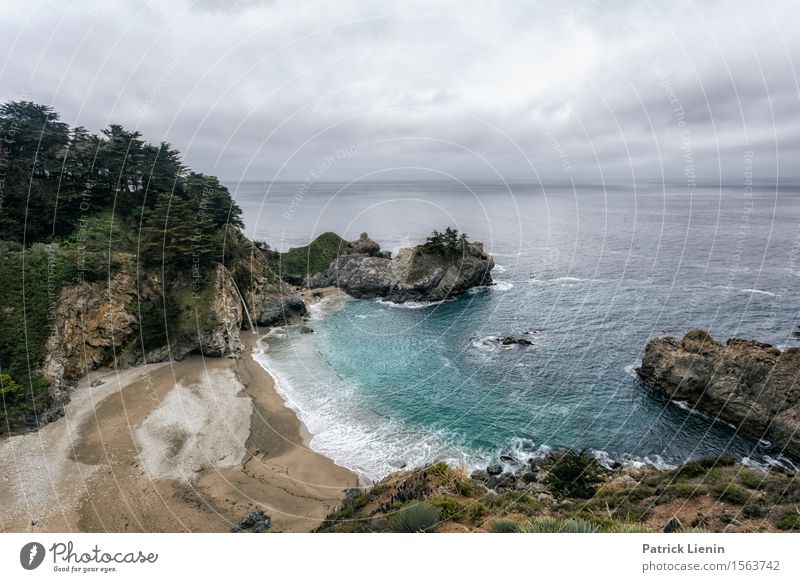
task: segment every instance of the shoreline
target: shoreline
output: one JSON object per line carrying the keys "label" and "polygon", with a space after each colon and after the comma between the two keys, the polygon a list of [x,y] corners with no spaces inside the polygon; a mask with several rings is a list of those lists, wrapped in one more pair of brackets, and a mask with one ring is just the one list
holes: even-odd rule
{"label": "shoreline", "polygon": [[[307,446],[311,435],[275,389],[274,379],[252,356],[252,348],[265,330],[241,331],[245,351],[240,358],[205,358],[196,355],[179,362],[166,362],[119,370],[98,370],[83,378],[73,391],[64,416],[33,433],[8,437],[0,442],[0,530],[11,532],[111,531],[116,532],[223,532],[249,511],[261,509],[273,518],[270,532],[311,532],[344,497],[346,489],[360,485],[357,475]],[[98,379],[103,384],[91,388]]]}

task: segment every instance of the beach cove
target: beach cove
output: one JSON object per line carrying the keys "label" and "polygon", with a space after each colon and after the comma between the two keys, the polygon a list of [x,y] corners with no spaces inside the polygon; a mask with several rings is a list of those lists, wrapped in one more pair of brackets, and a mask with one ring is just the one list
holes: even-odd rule
{"label": "beach cove", "polygon": [[242,334],[245,352],[240,359],[192,356],[183,361],[152,364],[121,370],[99,370],[80,380],[62,417],[34,433],[5,437],[0,443],[0,464],[8,469],[0,478],[0,527],[6,531],[55,532],[77,531],[100,532],[227,531],[236,520],[258,508],[272,517],[271,531],[299,532],[312,530],[342,500],[344,489],[358,485],[356,475],[308,448],[309,434],[276,392],[273,378],[250,356],[259,336],[267,330]]}

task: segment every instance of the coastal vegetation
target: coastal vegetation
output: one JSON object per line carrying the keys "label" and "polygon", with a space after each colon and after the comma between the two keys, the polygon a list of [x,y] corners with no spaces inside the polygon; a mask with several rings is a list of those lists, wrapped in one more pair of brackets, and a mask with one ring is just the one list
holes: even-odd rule
{"label": "coastal vegetation", "polygon": [[52,395],[42,368],[46,344],[56,322],[61,292],[67,287],[110,280],[123,271],[142,281],[146,271],[155,275],[161,284],[147,299],[140,295],[132,306],[144,349],[165,344],[170,328],[178,328],[190,295],[201,298],[214,263],[229,260],[233,245],[226,244],[226,227],[242,228],[241,210],[217,178],[193,172],[182,163],[181,154],[167,143],[149,144],[138,133],[113,124],[96,136],[81,127],[71,128],[49,107],[25,101],[11,101],[0,106],[0,275],[3,281],[0,291],[0,363],[3,415],[0,432],[38,423],[37,416],[51,405]]}
{"label": "coastal vegetation", "polygon": [[463,254],[466,250],[469,244],[467,233],[459,233],[458,229],[447,227],[444,232],[434,230],[431,235],[427,237],[425,243],[417,247],[416,254],[444,255]]}
{"label": "coastal vegetation", "polygon": [[275,270],[286,280],[290,282],[301,282],[307,277],[320,273],[329,267],[335,259],[351,249],[352,245],[337,234],[330,232],[326,232],[315,238],[309,245],[293,248],[285,253],[272,253],[271,258],[275,266]]}
{"label": "coastal vegetation", "polygon": [[[800,477],[775,469],[764,471],[743,466],[730,457],[697,460],[671,470],[631,466],[609,469],[588,461],[590,454],[566,450],[520,465],[516,471],[477,471],[468,476],[464,469],[451,467],[442,462],[415,470],[395,473],[371,488],[350,490],[344,502],[330,514],[318,532],[395,532],[408,516],[426,515],[414,523],[426,531],[451,532],[485,531],[499,533],[593,533],[683,532],[696,531],[720,532],[797,531],[800,526]],[[571,474],[581,486],[563,487]],[[439,519],[431,523],[434,512],[423,508],[434,508]]]}

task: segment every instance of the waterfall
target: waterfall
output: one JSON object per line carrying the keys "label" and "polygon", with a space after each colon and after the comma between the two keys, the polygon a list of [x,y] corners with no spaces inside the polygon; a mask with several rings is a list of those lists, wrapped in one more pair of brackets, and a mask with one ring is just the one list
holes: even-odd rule
{"label": "waterfall", "polygon": [[257,333],[251,317],[249,313],[248,307],[231,273],[230,278],[232,283],[239,296],[252,333],[255,334]]}

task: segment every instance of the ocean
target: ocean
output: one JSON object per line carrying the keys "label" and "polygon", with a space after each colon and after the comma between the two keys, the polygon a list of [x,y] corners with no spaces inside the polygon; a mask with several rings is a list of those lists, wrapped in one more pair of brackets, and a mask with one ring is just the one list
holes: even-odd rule
{"label": "ocean", "polygon": [[[771,444],[738,434],[733,427],[666,399],[641,383],[633,372],[650,337],[680,335],[695,327],[707,328],[719,341],[736,335],[783,346],[800,345],[791,334],[797,329],[800,292],[800,188],[666,186],[662,184],[545,186],[530,183],[362,182],[349,183],[243,183],[229,185],[244,213],[247,235],[280,250],[303,245],[322,232],[334,231],[351,241],[365,231],[387,251],[419,243],[433,230],[452,225],[483,244],[495,258],[494,285],[442,303],[395,305],[373,300],[333,299],[314,306],[311,317],[315,334],[303,334],[295,327],[273,330],[263,340],[258,359],[277,379],[279,391],[312,433],[311,447],[374,481],[393,471],[441,459],[475,468],[507,456],[521,461],[561,446],[590,450],[600,460],[670,467],[695,458],[730,453],[753,467],[786,462]],[[524,334],[535,343],[530,347],[498,347],[493,337]]]}

